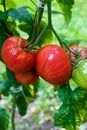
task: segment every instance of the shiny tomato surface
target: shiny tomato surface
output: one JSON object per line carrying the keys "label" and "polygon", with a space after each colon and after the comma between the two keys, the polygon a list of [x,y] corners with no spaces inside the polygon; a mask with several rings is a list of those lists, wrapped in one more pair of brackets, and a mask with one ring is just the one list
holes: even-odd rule
{"label": "shiny tomato surface", "polygon": [[68,81],[71,75],[72,67],[69,59],[66,52],[65,52],[63,48],[62,48],[57,45],[55,45],[49,44],[49,45],[42,47],[38,52],[36,56],[36,69],[38,74],[45,80],[50,83],[55,85],[59,85],[63,84]]}
{"label": "shiny tomato surface", "polygon": [[7,39],[4,43],[2,47],[2,59],[3,61],[10,70],[17,72],[24,71],[22,72],[29,70],[34,66],[35,58],[35,54],[32,52],[28,52],[24,50],[24,46],[28,44],[28,41],[22,38],[18,37],[11,37]]}
{"label": "shiny tomato surface", "polygon": [[32,69],[26,72],[14,72],[15,79],[20,83],[27,85],[32,84],[36,82],[39,76],[38,75],[34,69]]}

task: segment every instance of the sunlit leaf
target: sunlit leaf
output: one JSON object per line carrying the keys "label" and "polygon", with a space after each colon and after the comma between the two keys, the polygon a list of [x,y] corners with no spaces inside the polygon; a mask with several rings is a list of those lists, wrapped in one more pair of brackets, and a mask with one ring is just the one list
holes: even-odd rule
{"label": "sunlit leaf", "polygon": [[74,0],[57,0],[57,2],[64,14],[65,24],[66,26],[70,23],[72,15],[71,8],[72,10],[72,5],[74,4]]}
{"label": "sunlit leaf", "polygon": [[14,1],[15,0],[10,0],[10,3],[9,0],[4,1],[6,2],[6,7],[9,8],[15,8],[16,6],[16,0]]}

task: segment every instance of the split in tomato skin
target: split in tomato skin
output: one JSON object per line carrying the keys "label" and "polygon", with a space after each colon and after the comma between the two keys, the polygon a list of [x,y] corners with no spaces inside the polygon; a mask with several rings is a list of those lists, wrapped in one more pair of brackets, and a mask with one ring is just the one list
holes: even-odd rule
{"label": "split in tomato skin", "polygon": [[35,69],[32,68],[32,69],[26,72],[14,72],[14,76],[17,81],[22,84],[26,85],[33,84],[37,81],[39,77],[35,70]]}
{"label": "split in tomato skin", "polygon": [[85,60],[81,60],[79,63],[77,68],[72,71],[72,78],[75,83],[80,87],[85,88],[87,89],[87,59],[83,59]]}
{"label": "split in tomato skin", "polygon": [[1,53],[3,62],[4,62],[9,69],[15,72],[21,72],[19,71],[24,72],[29,70],[34,66],[35,60],[35,56],[34,52],[30,51],[31,52],[28,52],[24,50],[24,45],[25,47],[28,43],[28,41],[23,38],[22,38],[15,36],[16,37],[11,37],[6,40],[5,41],[2,47],[2,51]]}
{"label": "split in tomato skin", "polygon": [[49,45],[42,47],[38,52],[36,56],[36,70],[37,72],[40,76],[41,77],[48,82],[54,85],[59,85],[63,84],[69,80],[71,75],[72,67],[72,66],[69,59],[67,53],[64,51],[65,50],[57,45],[49,44]]}

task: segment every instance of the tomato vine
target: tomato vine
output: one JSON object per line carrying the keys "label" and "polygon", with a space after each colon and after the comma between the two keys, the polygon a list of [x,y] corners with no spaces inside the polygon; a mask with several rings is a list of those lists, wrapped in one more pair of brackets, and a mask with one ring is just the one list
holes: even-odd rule
{"label": "tomato vine", "polygon": [[[62,104],[55,114],[54,117],[55,125],[57,126],[61,126],[67,129],[68,130],[69,129],[76,130],[77,126],[87,120],[87,116],[86,118],[84,117],[86,112],[87,112],[87,102],[86,104],[87,98],[87,91],[79,86],[81,85],[76,85],[76,87],[73,91],[70,78],[72,78],[72,74],[71,74],[73,70],[77,68],[81,60],[84,60],[86,57],[83,59],[83,53],[79,52],[76,50],[73,51],[70,47],[70,44],[72,44],[72,41],[66,40],[61,37],[54,28],[52,21],[52,2],[54,2],[54,0],[39,0],[37,4],[37,2],[32,0],[28,2],[33,4],[35,8],[35,11],[33,8],[33,13],[32,13],[26,9],[28,9],[28,7],[22,7],[15,9],[8,9],[6,4],[6,0],[2,0],[0,4],[2,5],[3,9],[4,10],[0,10],[0,25],[1,29],[0,32],[0,36],[3,40],[0,40],[0,51],[4,53],[1,55],[1,59],[6,65],[7,66],[6,71],[6,75],[7,77],[2,81],[7,83],[9,85],[2,85],[5,87],[0,88],[0,93],[2,93],[7,96],[7,95],[11,94],[12,96],[12,116],[11,118],[12,130],[15,130],[15,109],[17,105],[17,107],[20,115],[23,116],[26,114],[27,107],[28,105],[26,99],[27,95],[30,99],[34,99],[35,97],[36,96],[31,93],[31,91],[29,87],[30,83],[34,84],[32,80],[27,86],[26,82],[18,81],[14,73],[18,73],[18,75],[24,76],[25,72],[27,75],[29,70],[30,65],[25,66],[25,60],[27,63],[27,61],[30,56],[26,57],[23,62],[23,56],[22,58],[22,62],[15,58],[11,57],[10,61],[9,59],[10,57],[8,54],[9,50],[5,51],[3,51],[3,45],[5,44],[6,40],[6,38],[9,42],[9,38],[11,44],[9,48],[11,47],[13,48],[9,52],[14,52],[14,46],[12,47],[13,41],[12,39],[13,37],[14,41],[18,38],[17,42],[17,46],[16,46],[18,53],[21,51],[20,50],[26,53],[26,55],[35,52],[35,57],[37,57],[36,55],[39,55],[40,47],[42,52],[43,48],[41,47],[43,46],[42,42],[40,46],[41,39],[42,41],[45,34],[48,30],[54,35],[58,42],[57,48],[59,45],[61,50],[62,47],[65,58],[65,59],[61,57],[62,53],[60,56],[55,56],[58,52],[60,50],[56,50],[55,54],[53,55],[53,50],[52,51],[51,60],[48,60],[49,56],[51,53],[51,51],[45,51],[41,57],[35,59],[40,59],[39,63],[33,62],[30,69],[35,69],[37,63],[37,68],[42,67],[39,73],[39,71],[38,70],[38,75],[36,71],[33,73],[35,77],[35,73],[38,80],[39,75],[40,77],[41,75],[43,79],[43,76],[47,71],[45,78],[44,79],[49,82],[50,83],[48,80],[49,78],[50,76],[50,79],[54,78],[53,73],[55,71],[54,75],[57,75],[57,71],[59,73],[60,68],[55,69],[56,64],[55,66],[51,61],[53,57],[55,58],[55,57],[59,58],[60,63],[58,64],[58,61],[54,60],[52,61],[54,62],[59,65],[62,66],[66,67],[67,64],[71,64],[70,65],[66,71],[64,68],[65,76],[60,79],[67,77],[67,72],[72,63],[73,69],[70,68],[70,71],[68,81],[62,83],[61,85],[57,83],[58,87],[57,92],[58,90],[58,96]],[[66,25],[69,24],[71,17],[71,10],[74,3],[74,0],[56,0],[55,2],[59,5],[63,13],[58,12],[56,13],[64,15],[64,17],[66,21]],[[28,37],[26,41],[29,43],[24,46],[22,45],[25,43],[24,40],[21,46],[23,47],[19,47],[18,44],[19,39],[23,39],[19,36],[21,35],[19,30],[21,30],[26,33],[27,33]],[[42,28],[41,24],[43,21],[43,17],[45,10],[45,5],[47,8],[47,23],[45,22],[43,27]],[[11,71],[11,67],[15,67],[13,66],[18,62],[19,62],[18,66],[18,70],[15,69]],[[33,93],[37,91],[37,88],[33,88]],[[18,72],[22,65],[24,65],[23,66],[22,70]],[[7,63],[9,61],[11,66],[10,68]],[[54,81],[54,87],[56,87],[56,83]],[[22,85],[22,90],[20,90],[20,85]],[[51,46],[52,48],[53,49],[52,45],[48,45],[47,47]],[[67,58],[68,59],[66,63],[64,62]],[[58,81],[61,76],[60,74],[60,77],[57,77]],[[42,64],[41,59],[42,58],[43,63],[43,67]],[[14,59],[16,59],[14,63],[13,64]],[[13,85],[13,90],[11,90],[11,89]],[[81,117],[82,115],[83,119],[82,121]],[[8,60],[6,61],[6,64],[4,60]],[[26,76],[24,80],[27,79]],[[16,91],[17,89],[21,91]],[[52,67],[53,64],[54,70]],[[52,73],[50,73],[50,69],[51,71]],[[63,72],[62,77],[64,73]],[[2,57],[4,56],[5,58]],[[30,76],[31,78],[31,73]],[[51,76],[49,75],[52,74]],[[84,106],[83,108],[81,107]],[[80,106],[80,111],[79,109]]]}

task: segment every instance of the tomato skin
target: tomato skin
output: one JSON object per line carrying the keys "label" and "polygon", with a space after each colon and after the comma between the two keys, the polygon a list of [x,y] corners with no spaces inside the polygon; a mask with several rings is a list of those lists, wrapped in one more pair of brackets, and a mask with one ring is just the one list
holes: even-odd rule
{"label": "tomato skin", "polygon": [[[73,46],[70,46],[71,51],[76,52],[78,52],[80,55],[82,60],[83,59],[87,59],[87,48],[82,46],[75,45],[71,45]],[[71,57],[73,60],[77,60],[76,59],[73,53],[71,53]]]}
{"label": "tomato skin", "polygon": [[22,38],[18,37],[11,37],[7,39],[4,43],[2,47],[2,59],[3,61],[10,70],[17,72],[30,70],[34,65],[35,61],[35,54],[32,52],[28,52],[24,51],[24,46],[28,44],[28,41]]}
{"label": "tomato skin", "polygon": [[72,67],[66,52],[65,52],[63,48],[62,48],[57,45],[55,45],[49,44],[49,45],[42,47],[38,52],[36,56],[36,70],[39,75],[45,80],[50,83],[54,85],[59,85],[63,84],[69,80],[71,74],[72,68]]}
{"label": "tomato skin", "polygon": [[80,87],[85,88],[87,89],[87,59],[83,59],[85,60],[81,60],[77,68],[72,71],[72,78],[75,83]]}
{"label": "tomato skin", "polygon": [[32,84],[34,84],[37,80],[39,76],[38,75],[34,69],[32,69],[26,72],[14,72],[15,79],[20,83],[27,85]]}

